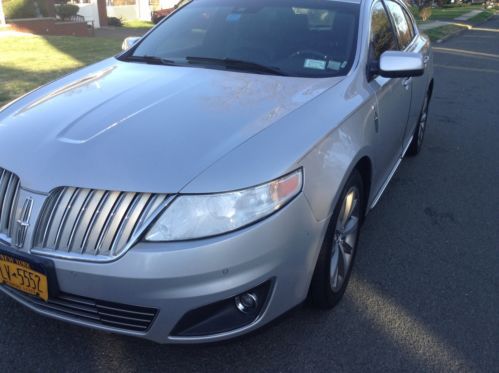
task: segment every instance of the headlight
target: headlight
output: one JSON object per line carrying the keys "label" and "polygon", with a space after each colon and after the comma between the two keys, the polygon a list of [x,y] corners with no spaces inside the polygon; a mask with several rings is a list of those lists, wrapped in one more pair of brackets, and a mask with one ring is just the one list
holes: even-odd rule
{"label": "headlight", "polygon": [[194,195],[184,195],[177,198],[163,213],[146,235],[145,240],[150,241],[173,241],[203,238],[233,231],[262,219],[280,209],[301,191],[303,179],[301,169],[274,181],[248,189],[218,194]]}

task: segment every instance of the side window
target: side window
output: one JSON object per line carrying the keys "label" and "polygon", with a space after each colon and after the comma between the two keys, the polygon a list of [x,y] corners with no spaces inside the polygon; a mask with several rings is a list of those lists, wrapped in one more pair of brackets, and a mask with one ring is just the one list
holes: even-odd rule
{"label": "side window", "polygon": [[370,47],[369,56],[371,60],[378,60],[383,52],[390,50],[398,50],[396,39],[392,29],[391,23],[384,7],[382,3],[379,1],[375,3],[372,9],[371,22]]}
{"label": "side window", "polygon": [[396,27],[400,46],[400,49],[403,50],[410,44],[414,36],[413,31],[408,22],[404,11],[400,5],[392,1],[386,1],[389,10]]}
{"label": "side window", "polygon": [[409,31],[411,36],[411,41],[413,40],[416,34],[416,32],[414,28],[414,25],[412,19],[409,15],[407,11],[404,9],[403,11],[407,22],[409,27]]}

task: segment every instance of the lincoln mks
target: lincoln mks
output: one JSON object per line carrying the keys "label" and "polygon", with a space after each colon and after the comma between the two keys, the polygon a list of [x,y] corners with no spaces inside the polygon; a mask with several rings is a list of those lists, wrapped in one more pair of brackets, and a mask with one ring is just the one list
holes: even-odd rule
{"label": "lincoln mks", "polygon": [[404,156],[417,154],[421,150],[433,87],[431,46],[427,37],[420,33],[410,12],[401,0],[195,0],[173,12],[141,38],[127,38],[122,53],[60,78],[8,104],[0,110],[0,291],[37,313],[82,326],[149,339],[161,343],[209,342],[231,338],[257,329],[304,301],[326,310],[336,305],[346,290],[356,254],[360,228],[368,212],[375,206]]}

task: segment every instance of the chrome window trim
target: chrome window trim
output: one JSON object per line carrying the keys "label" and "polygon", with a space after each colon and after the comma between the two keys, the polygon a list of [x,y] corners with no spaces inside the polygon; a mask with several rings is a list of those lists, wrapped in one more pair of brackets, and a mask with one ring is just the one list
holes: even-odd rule
{"label": "chrome window trim", "polygon": [[419,31],[415,25],[412,15],[403,2],[396,0],[381,0],[384,4],[387,12],[395,32],[395,36],[397,40],[400,48],[400,43],[397,26],[394,20],[390,10],[386,2],[390,1],[400,6],[405,13],[409,14],[410,18],[412,22],[412,28],[414,32],[414,36],[408,44],[404,49],[398,49],[401,51],[406,51],[410,50],[415,43],[419,35]]}

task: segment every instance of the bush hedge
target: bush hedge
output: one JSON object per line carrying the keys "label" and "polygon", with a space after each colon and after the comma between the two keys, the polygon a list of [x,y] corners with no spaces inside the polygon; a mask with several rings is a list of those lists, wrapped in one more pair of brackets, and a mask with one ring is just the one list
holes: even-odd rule
{"label": "bush hedge", "polygon": [[4,12],[6,19],[31,18],[37,17],[36,9],[33,0],[3,0]]}
{"label": "bush hedge", "polygon": [[71,4],[62,4],[57,6],[56,7],[56,14],[63,20],[67,20],[77,15],[79,8],[77,5]]}
{"label": "bush hedge", "polygon": [[123,22],[121,18],[113,17],[108,17],[108,25],[110,26],[121,27],[123,26]]}
{"label": "bush hedge", "polygon": [[4,9],[5,17],[8,19],[31,18],[35,18],[39,16],[43,16],[45,17],[49,15],[49,6],[47,0],[3,0]]}

